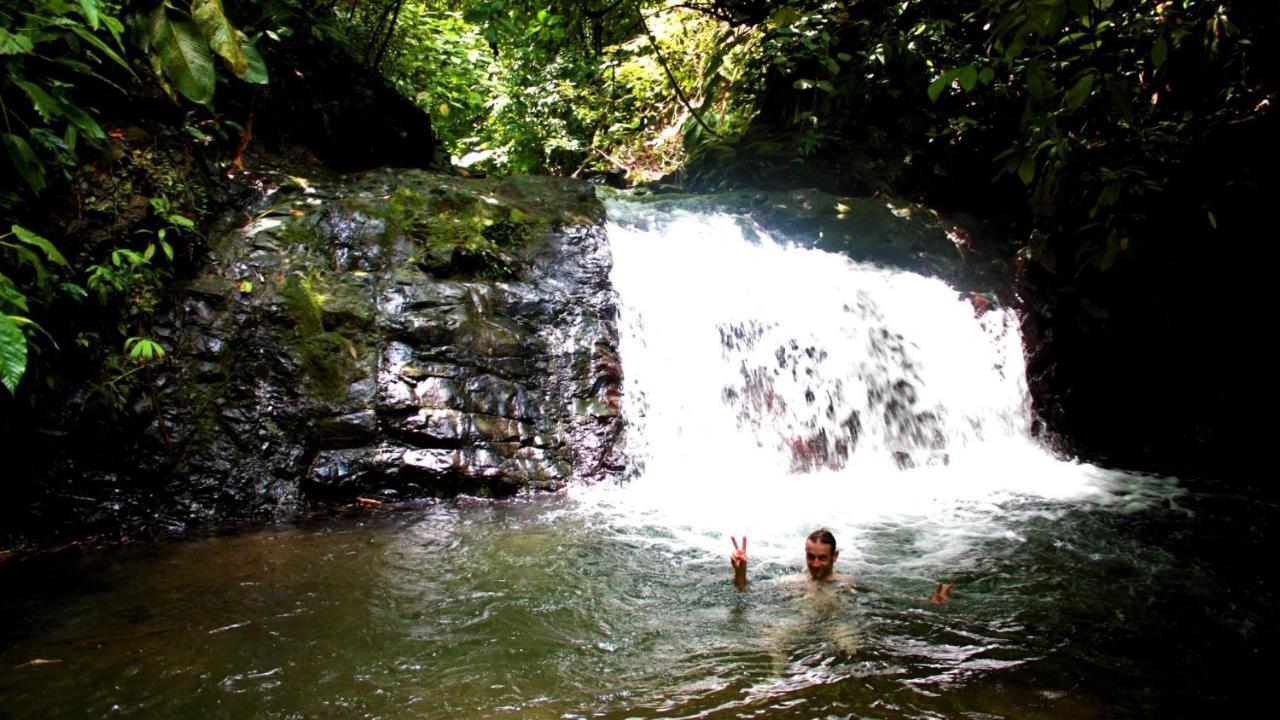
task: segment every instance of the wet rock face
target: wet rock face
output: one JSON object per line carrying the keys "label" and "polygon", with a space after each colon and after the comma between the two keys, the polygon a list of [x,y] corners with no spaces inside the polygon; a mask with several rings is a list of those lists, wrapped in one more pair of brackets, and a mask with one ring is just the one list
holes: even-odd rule
{"label": "wet rock face", "polygon": [[270,175],[260,178],[268,197],[252,221],[214,242],[208,265],[182,292],[171,318],[155,332],[172,344],[172,360],[159,380],[158,409],[137,450],[139,473],[158,479],[151,494],[174,523],[298,512],[311,501],[436,497],[456,494],[507,495],[527,488],[554,489],[573,479],[595,478],[621,469],[620,373],[609,257],[601,226],[602,211],[587,184],[550,178],[479,181],[423,173],[379,171],[349,178],[310,182]]}

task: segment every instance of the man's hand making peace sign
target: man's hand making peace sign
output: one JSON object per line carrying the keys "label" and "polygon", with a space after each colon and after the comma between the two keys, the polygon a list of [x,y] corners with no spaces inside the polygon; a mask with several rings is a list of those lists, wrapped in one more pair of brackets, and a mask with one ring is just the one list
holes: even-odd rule
{"label": "man's hand making peace sign", "polygon": [[731,536],[731,540],[733,543],[734,551],[730,558],[735,574],[734,582],[737,588],[741,590],[746,588],[747,582],[747,538],[744,534],[740,545],[735,537]]}

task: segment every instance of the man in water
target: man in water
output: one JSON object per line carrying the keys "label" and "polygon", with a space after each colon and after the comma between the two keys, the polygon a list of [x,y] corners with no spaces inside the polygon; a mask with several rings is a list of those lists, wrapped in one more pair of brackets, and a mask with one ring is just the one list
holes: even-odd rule
{"label": "man in water", "polygon": [[[801,576],[812,587],[818,587],[830,584],[849,584],[852,578],[834,573],[834,566],[839,554],[835,537],[831,532],[825,529],[817,529],[807,537],[805,545],[805,558],[808,577]],[[737,539],[731,535],[734,549],[730,559],[735,574],[734,583],[739,590],[745,590],[747,583],[747,537],[743,535],[740,546]],[[955,583],[943,583],[939,582],[931,599],[934,604],[947,604]]]}

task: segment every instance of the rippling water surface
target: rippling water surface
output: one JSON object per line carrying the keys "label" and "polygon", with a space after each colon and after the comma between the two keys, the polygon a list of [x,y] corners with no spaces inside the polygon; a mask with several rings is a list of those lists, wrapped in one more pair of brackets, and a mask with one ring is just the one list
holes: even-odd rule
{"label": "rippling water surface", "polygon": [[[912,544],[925,529],[888,521],[867,527],[842,569],[857,576],[856,590],[807,592],[774,580],[799,570],[799,538],[794,563],[754,562],[752,589],[742,594],[732,588],[726,554],[693,549],[662,528],[623,526],[565,496],[488,503],[459,502],[378,517],[347,519],[88,555],[68,553],[4,567],[3,648],[0,652],[0,717],[421,718],[480,717],[1128,717],[1237,707],[1266,652],[1274,596],[1246,580],[1262,572],[1218,567],[1218,553],[1255,541],[1275,518],[1253,508],[1255,533],[1223,522],[1214,509],[1233,515],[1249,507],[1211,496],[1183,498],[1206,517],[1188,518],[1188,508],[1152,508],[1127,515],[1109,508],[1027,500],[1005,537],[984,538],[939,566],[913,559]],[[951,605],[925,602],[936,576],[958,582]]]}

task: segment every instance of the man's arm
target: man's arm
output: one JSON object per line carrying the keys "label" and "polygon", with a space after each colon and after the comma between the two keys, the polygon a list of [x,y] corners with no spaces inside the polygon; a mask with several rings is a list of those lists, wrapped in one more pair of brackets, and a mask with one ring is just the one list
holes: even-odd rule
{"label": "man's arm", "polygon": [[741,546],[739,546],[737,539],[731,536],[731,540],[733,543],[734,551],[730,558],[732,566],[734,570],[734,584],[740,590],[745,590],[747,583],[747,537],[743,535]]}

